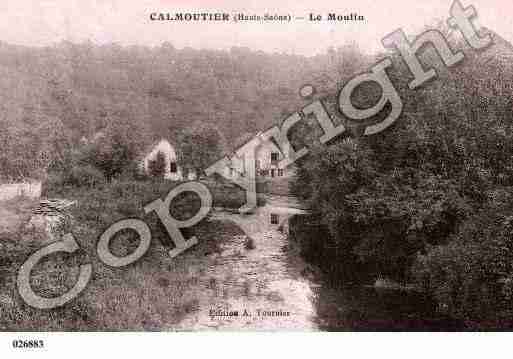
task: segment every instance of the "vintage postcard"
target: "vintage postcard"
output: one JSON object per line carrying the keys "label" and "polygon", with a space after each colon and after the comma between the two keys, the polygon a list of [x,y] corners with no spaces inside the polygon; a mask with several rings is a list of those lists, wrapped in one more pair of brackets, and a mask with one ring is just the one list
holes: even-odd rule
{"label": "vintage postcard", "polygon": [[33,332],[10,343],[14,349],[37,349],[46,346],[38,332],[319,332],[429,332],[508,331],[513,329],[513,34],[510,17],[513,5],[509,0],[355,1],[115,0],[4,0],[0,5],[0,227],[0,332]]}

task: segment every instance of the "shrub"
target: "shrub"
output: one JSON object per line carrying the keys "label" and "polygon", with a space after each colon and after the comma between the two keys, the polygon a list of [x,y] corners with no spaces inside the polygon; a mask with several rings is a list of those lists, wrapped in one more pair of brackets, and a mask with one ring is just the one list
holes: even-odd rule
{"label": "shrub", "polygon": [[159,151],[156,155],[154,159],[150,160],[148,164],[148,171],[151,177],[164,177],[166,170],[166,158],[163,152]]}
{"label": "shrub", "polygon": [[45,196],[53,196],[64,191],[64,188],[69,187],[77,188],[79,187],[92,188],[97,187],[105,183],[105,178],[100,170],[90,165],[77,165],[68,169],[51,172],[43,184],[42,195]]}
{"label": "shrub", "polygon": [[245,242],[244,246],[246,250],[252,250],[256,249],[256,245],[254,239],[247,237],[245,241]]}
{"label": "shrub", "polygon": [[501,322],[500,327],[511,326],[513,323],[509,317],[513,312],[511,283],[513,278],[513,216],[503,213],[497,213],[497,208],[490,207],[471,217],[462,224],[461,228],[450,243],[446,245],[431,247],[425,255],[419,255],[412,270],[413,276],[418,286],[427,293],[433,296],[443,310],[455,317],[466,321],[483,329],[487,326],[495,327],[495,323]]}
{"label": "shrub", "polygon": [[105,178],[102,172],[98,169],[90,165],[83,165],[72,168],[67,174],[64,181],[65,184],[78,187],[82,186],[91,188],[99,185],[105,182]]}
{"label": "shrub", "polygon": [[224,137],[214,125],[204,122],[196,122],[190,127],[184,130],[181,135],[179,141],[179,162],[187,165],[184,171],[191,170],[203,178],[204,170],[220,158],[226,147],[226,141]]}

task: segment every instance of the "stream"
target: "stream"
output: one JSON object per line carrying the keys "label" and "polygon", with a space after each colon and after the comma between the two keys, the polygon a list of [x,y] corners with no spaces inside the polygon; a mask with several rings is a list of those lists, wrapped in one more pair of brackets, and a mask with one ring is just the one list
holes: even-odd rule
{"label": "stream", "polygon": [[[288,235],[288,220],[293,215],[308,215],[292,197],[271,196],[265,206],[257,208],[253,214],[242,216],[238,214],[220,210],[213,213],[212,220],[234,221],[245,232],[247,236],[236,236],[222,244],[221,252],[215,254],[213,264],[206,269],[209,280],[204,291],[199,294],[199,310],[189,314],[181,322],[179,330],[218,330],[315,331],[321,330],[336,331],[408,331],[439,330],[443,331],[462,330],[461,324],[438,315],[434,304],[419,293],[381,289],[360,285],[349,285],[343,288],[333,288],[318,275],[312,275],[311,268],[290,245]],[[251,238],[251,249],[245,244]]]}

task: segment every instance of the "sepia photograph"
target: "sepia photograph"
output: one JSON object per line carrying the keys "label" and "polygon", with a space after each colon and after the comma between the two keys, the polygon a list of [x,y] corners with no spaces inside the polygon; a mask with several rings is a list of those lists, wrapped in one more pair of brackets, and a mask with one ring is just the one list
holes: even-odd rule
{"label": "sepia photograph", "polygon": [[16,352],[44,350],[48,344],[42,333],[136,333],[207,332],[279,332],[424,332],[507,332],[513,330],[513,34],[508,15],[513,13],[513,3],[506,0],[369,1],[240,1],[2,0],[0,28],[0,332],[10,334],[7,347]]}

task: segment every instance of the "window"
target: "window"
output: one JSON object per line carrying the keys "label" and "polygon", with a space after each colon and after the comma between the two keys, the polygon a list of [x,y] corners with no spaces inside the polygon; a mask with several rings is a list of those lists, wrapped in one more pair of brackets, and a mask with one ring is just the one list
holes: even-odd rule
{"label": "window", "polygon": [[177,166],[176,162],[170,162],[170,173],[176,173],[177,171]]}
{"label": "window", "polygon": [[271,224],[277,224],[275,225],[279,224],[279,215],[273,213],[272,215],[271,213],[271,219],[270,217]]}
{"label": "window", "polygon": [[271,169],[271,177],[275,177],[275,169]]}
{"label": "window", "polygon": [[282,169],[278,169],[278,175],[279,177],[284,176],[284,170]]}
{"label": "window", "polygon": [[271,152],[271,162],[277,162],[279,159],[279,153],[277,152]]}

